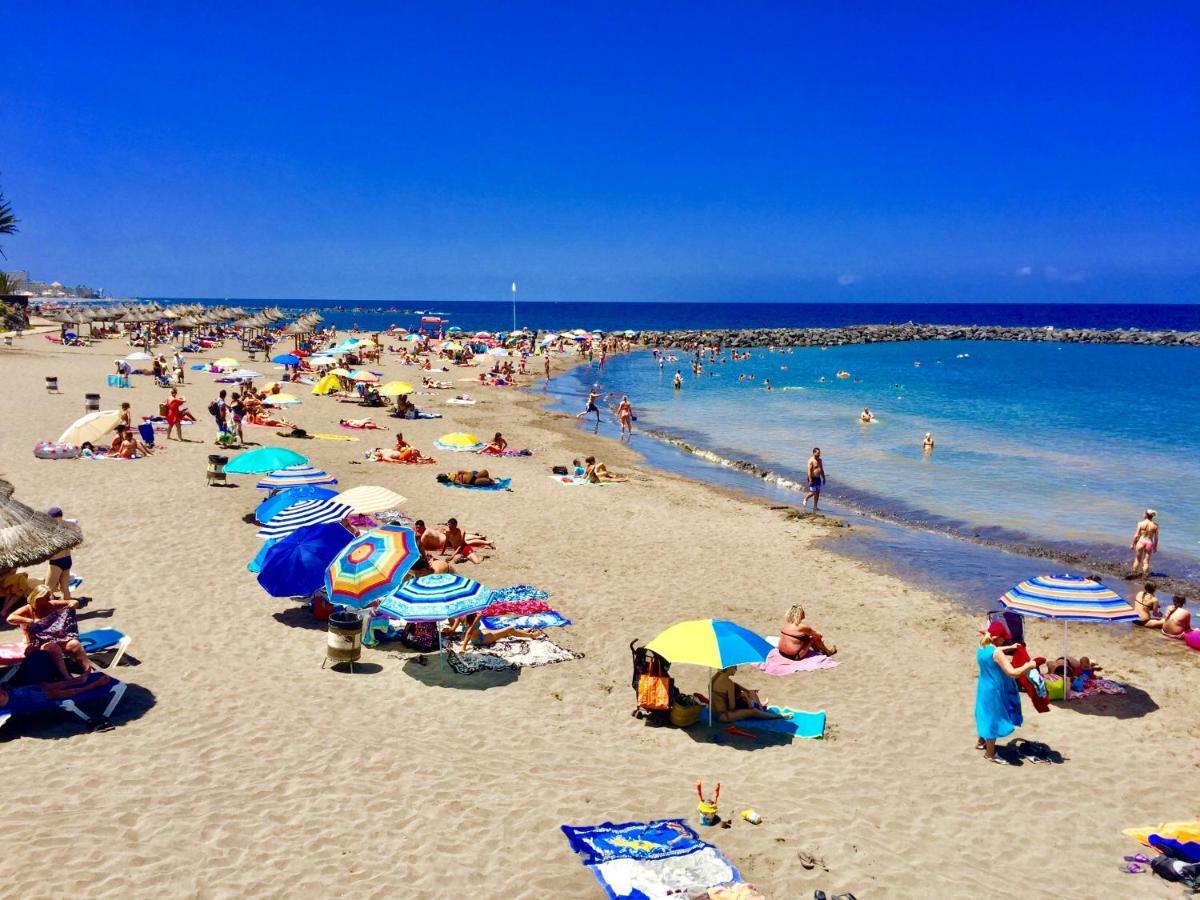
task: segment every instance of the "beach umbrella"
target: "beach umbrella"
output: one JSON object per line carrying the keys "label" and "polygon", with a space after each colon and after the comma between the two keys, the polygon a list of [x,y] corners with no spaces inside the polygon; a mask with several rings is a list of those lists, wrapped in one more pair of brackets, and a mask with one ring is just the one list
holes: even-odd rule
{"label": "beach umbrella", "polygon": [[36,565],[65,550],[69,550],[82,542],[82,532],[77,525],[34,509],[12,498],[14,487],[10,482],[0,480],[0,569],[18,568]]}
{"label": "beach umbrella", "polygon": [[[1000,597],[1001,605],[1021,615],[1063,621],[1064,657],[1067,658],[1067,623],[1071,621],[1100,622],[1120,622],[1137,620],[1137,613],[1121,596],[1096,581],[1073,575],[1039,576],[1020,583]],[[1070,698],[1070,679],[1064,677],[1064,698]]]}
{"label": "beach umbrella", "polygon": [[227,474],[257,474],[276,471],[289,466],[304,466],[308,461],[306,457],[289,449],[272,447],[265,447],[242,453],[232,459],[224,468]]}
{"label": "beach umbrella", "polygon": [[289,353],[285,353],[272,358],[272,362],[287,366],[291,366],[298,365],[300,361],[300,357]]}
{"label": "beach umbrella", "polygon": [[453,326],[447,329],[447,333],[449,334],[462,333],[462,328],[457,326]]}
{"label": "beach umbrella", "polygon": [[358,382],[376,382],[380,380],[379,374],[364,370],[356,370],[350,373],[351,379]]}
{"label": "beach umbrella", "polygon": [[491,597],[491,590],[478,582],[461,575],[445,573],[438,573],[423,576],[405,582],[389,597],[382,601],[378,608],[381,613],[411,621],[438,621],[479,611],[487,607]]}
{"label": "beach umbrella", "polygon": [[213,364],[216,368],[231,369],[236,368],[239,364],[238,360],[229,357],[217,359]]}
{"label": "beach umbrella", "polygon": [[452,341],[448,341],[441,344],[441,349],[447,351],[456,352],[462,349],[461,345]]}
{"label": "beach umbrella", "polygon": [[336,492],[328,488],[310,485],[302,485],[279,491],[261,502],[255,510],[255,518],[261,525],[269,522],[274,515],[291,505],[306,500],[320,500],[329,499],[337,496]]}
{"label": "beach umbrella", "polygon": [[325,571],[334,558],[354,537],[353,533],[340,523],[324,523],[297,529],[278,541],[268,542],[257,565],[259,584],[273,597],[307,596],[317,591],[323,584]]}
{"label": "beach umbrella", "polygon": [[270,520],[258,530],[257,535],[260,539],[267,540],[277,539],[307,526],[332,522],[339,522],[352,514],[353,510],[335,499],[312,499],[295,502],[273,515]]}
{"label": "beach umbrella", "polygon": [[350,372],[344,368],[339,367],[329,371],[328,375],[343,377],[350,377]]}
{"label": "beach umbrella", "polygon": [[120,421],[120,413],[116,410],[105,410],[86,414],[78,419],[67,428],[59,438],[58,442],[73,444],[77,446],[87,442],[94,443],[114,429]]}
{"label": "beach umbrella", "polygon": [[435,440],[435,446],[444,450],[456,452],[471,452],[480,450],[484,446],[477,437],[469,433],[447,433]]}
{"label": "beach umbrella", "polygon": [[397,380],[389,382],[379,389],[379,395],[386,397],[391,397],[405,395],[414,393],[414,386],[406,382]]}
{"label": "beach umbrella", "polygon": [[[725,620],[704,619],[680,622],[665,630],[647,644],[646,648],[672,663],[684,663],[704,666],[712,670],[738,665],[763,663],[772,647],[763,637],[733,622]],[[710,701],[707,720],[712,724],[712,706]],[[710,671],[710,698],[712,676]]]}
{"label": "beach umbrella", "polygon": [[280,393],[267,396],[262,402],[263,405],[281,407],[299,405],[302,401],[297,397],[293,395],[285,393]]}
{"label": "beach umbrella", "polygon": [[262,377],[262,373],[247,369],[239,369],[241,368],[225,373],[225,377],[240,380],[251,380],[255,378]]}
{"label": "beach umbrella", "polygon": [[362,485],[344,491],[336,497],[338,503],[348,506],[355,513],[367,515],[372,513],[395,509],[406,502],[406,498],[391,490],[380,486]]}
{"label": "beach umbrella", "polygon": [[416,535],[412,529],[398,525],[385,525],[370,531],[356,539],[342,550],[327,568],[324,580],[327,596],[331,603],[361,609],[376,600],[392,594],[404,576],[421,556]]}
{"label": "beach umbrella", "polygon": [[487,355],[497,357],[506,357],[510,354],[505,348],[495,347],[486,351]]}
{"label": "beach umbrella", "polygon": [[326,472],[305,464],[287,466],[272,472],[257,483],[256,487],[260,489],[277,490],[281,488],[289,488],[304,485],[332,485],[337,483],[337,479]]}
{"label": "beach umbrella", "polygon": [[479,339],[486,339],[491,337],[490,333],[484,331],[480,331],[475,333],[475,337]]}
{"label": "beach umbrella", "polygon": [[129,354],[124,358],[129,361],[148,361],[153,359],[151,354],[142,351],[139,351]]}

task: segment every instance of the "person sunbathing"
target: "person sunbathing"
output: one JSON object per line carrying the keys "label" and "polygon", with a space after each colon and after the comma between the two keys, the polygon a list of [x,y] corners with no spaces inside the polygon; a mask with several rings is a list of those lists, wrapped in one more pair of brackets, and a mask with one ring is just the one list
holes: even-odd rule
{"label": "person sunbathing", "polygon": [[1077,659],[1070,657],[1060,657],[1046,663],[1046,670],[1052,676],[1061,678],[1064,673],[1064,662],[1066,665],[1066,672],[1071,679],[1075,679],[1081,676],[1093,676],[1098,672],[1103,671],[1103,667],[1091,660],[1086,656],[1082,656]]}
{"label": "person sunbathing", "polygon": [[106,686],[111,682],[109,676],[102,674],[92,679],[90,672],[78,676],[68,677],[58,681],[12,687],[0,687],[0,709],[11,707],[17,709],[24,707],[35,709],[55,702],[72,698]]}
{"label": "person sunbathing", "polygon": [[456,518],[448,518],[446,525],[441,553],[450,553],[452,563],[469,561],[479,565],[483,558],[475,551],[485,548],[494,549],[494,545],[483,535],[475,534],[467,534],[461,530]]}
{"label": "person sunbathing", "polygon": [[444,560],[430,558],[426,552],[422,550],[418,559],[404,577],[405,580],[431,574],[453,574],[455,570],[451,564]]}
{"label": "person sunbathing", "polygon": [[518,638],[537,639],[545,636],[542,632],[508,627],[497,630],[484,632],[481,625],[482,613],[473,613],[453,621],[461,624],[464,630],[461,650],[465,651],[468,646],[481,647],[487,647],[504,638],[514,637]]}
{"label": "person sunbathing", "polygon": [[344,427],[356,429],[378,429],[381,427],[370,417],[365,418],[345,419],[339,419],[339,424]]}
{"label": "person sunbathing", "polygon": [[91,664],[78,638],[77,625],[72,611],[78,606],[78,600],[57,598],[46,585],[39,585],[30,592],[25,605],[12,612],[7,618],[8,623],[22,628],[27,650],[40,649],[46,651],[64,680],[70,676],[65,663],[64,654],[70,654],[85,673],[91,671]]}
{"label": "person sunbathing", "polygon": [[454,473],[443,473],[437,475],[437,482],[442,483],[450,483],[478,487],[494,486],[496,482],[487,470],[460,470]]}
{"label": "person sunbathing", "polygon": [[295,428],[295,424],[281,417],[269,415],[263,407],[260,406],[255,408],[255,412],[246,414],[246,421],[253,425],[259,426],[279,428]]}
{"label": "person sunbathing", "polygon": [[586,465],[584,475],[590,483],[613,482],[624,482],[628,480],[625,476],[620,476],[610,473],[607,469],[604,463],[597,463],[595,456],[590,456],[585,459]]}
{"label": "person sunbathing", "polygon": [[804,623],[805,611],[801,605],[793,605],[788,612],[781,630],[777,648],[780,655],[793,660],[801,660],[814,651],[829,656],[836,654],[837,648],[824,642],[822,634]]}
{"label": "person sunbathing", "polygon": [[404,440],[402,435],[397,434],[395,448],[390,450],[385,448],[375,448],[371,453],[371,458],[377,461],[400,463],[433,463],[433,459],[425,455],[415,447]]}
{"label": "person sunbathing", "polygon": [[1156,595],[1156,585],[1151,582],[1146,582],[1141,590],[1134,596],[1133,605],[1139,618],[1135,625],[1151,628],[1161,628],[1163,620],[1160,608],[1160,602]]}
{"label": "person sunbathing", "polygon": [[790,714],[781,714],[768,710],[766,702],[760,699],[756,691],[744,688],[732,680],[732,674],[736,672],[737,666],[730,666],[718,672],[712,683],[713,695],[711,699],[712,710],[718,720],[724,722],[734,722],[749,718],[762,719],[791,718]]}

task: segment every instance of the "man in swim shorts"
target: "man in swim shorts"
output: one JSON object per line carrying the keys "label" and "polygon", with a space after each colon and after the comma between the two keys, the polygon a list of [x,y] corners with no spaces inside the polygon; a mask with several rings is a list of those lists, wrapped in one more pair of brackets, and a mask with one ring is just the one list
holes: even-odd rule
{"label": "man in swim shorts", "polygon": [[803,500],[802,507],[806,508],[810,496],[813,501],[813,513],[817,512],[821,490],[825,481],[825,475],[820,448],[814,447],[810,458],[807,464],[807,488]]}
{"label": "man in swim shorts", "polygon": [[1155,521],[1156,511],[1152,509],[1147,509],[1143,518],[1136,527],[1131,546],[1134,553],[1133,566],[1133,575],[1150,576],[1150,564],[1151,558],[1158,548],[1159,527]]}

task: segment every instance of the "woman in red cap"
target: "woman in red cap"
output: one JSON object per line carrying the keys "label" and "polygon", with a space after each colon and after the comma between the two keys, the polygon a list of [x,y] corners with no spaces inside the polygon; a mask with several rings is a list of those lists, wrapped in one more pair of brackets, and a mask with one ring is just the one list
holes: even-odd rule
{"label": "woman in red cap", "polygon": [[1012,638],[1003,622],[993,621],[988,626],[976,654],[979,671],[975,708],[975,716],[978,739],[976,749],[985,749],[985,758],[998,764],[1005,761],[996,757],[995,741],[1012,733],[1023,721],[1020,703],[1020,696],[1015,679],[1036,666],[1033,660],[1015,668],[1004,651],[1013,647],[1004,645]]}

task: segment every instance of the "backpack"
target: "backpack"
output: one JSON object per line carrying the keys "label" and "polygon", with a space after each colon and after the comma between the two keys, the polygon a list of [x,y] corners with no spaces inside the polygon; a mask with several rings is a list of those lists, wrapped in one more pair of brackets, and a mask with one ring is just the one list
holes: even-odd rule
{"label": "backpack", "polygon": [[631,684],[637,696],[637,705],[631,715],[640,718],[647,718],[648,724],[656,726],[669,724],[672,698],[675,692],[673,681],[669,676],[669,663],[653,652],[643,647],[636,647],[637,640],[630,643],[633,665]]}
{"label": "backpack", "polygon": [[218,402],[214,400],[208,405],[207,409],[209,414],[215,417],[219,414],[219,407]]}

